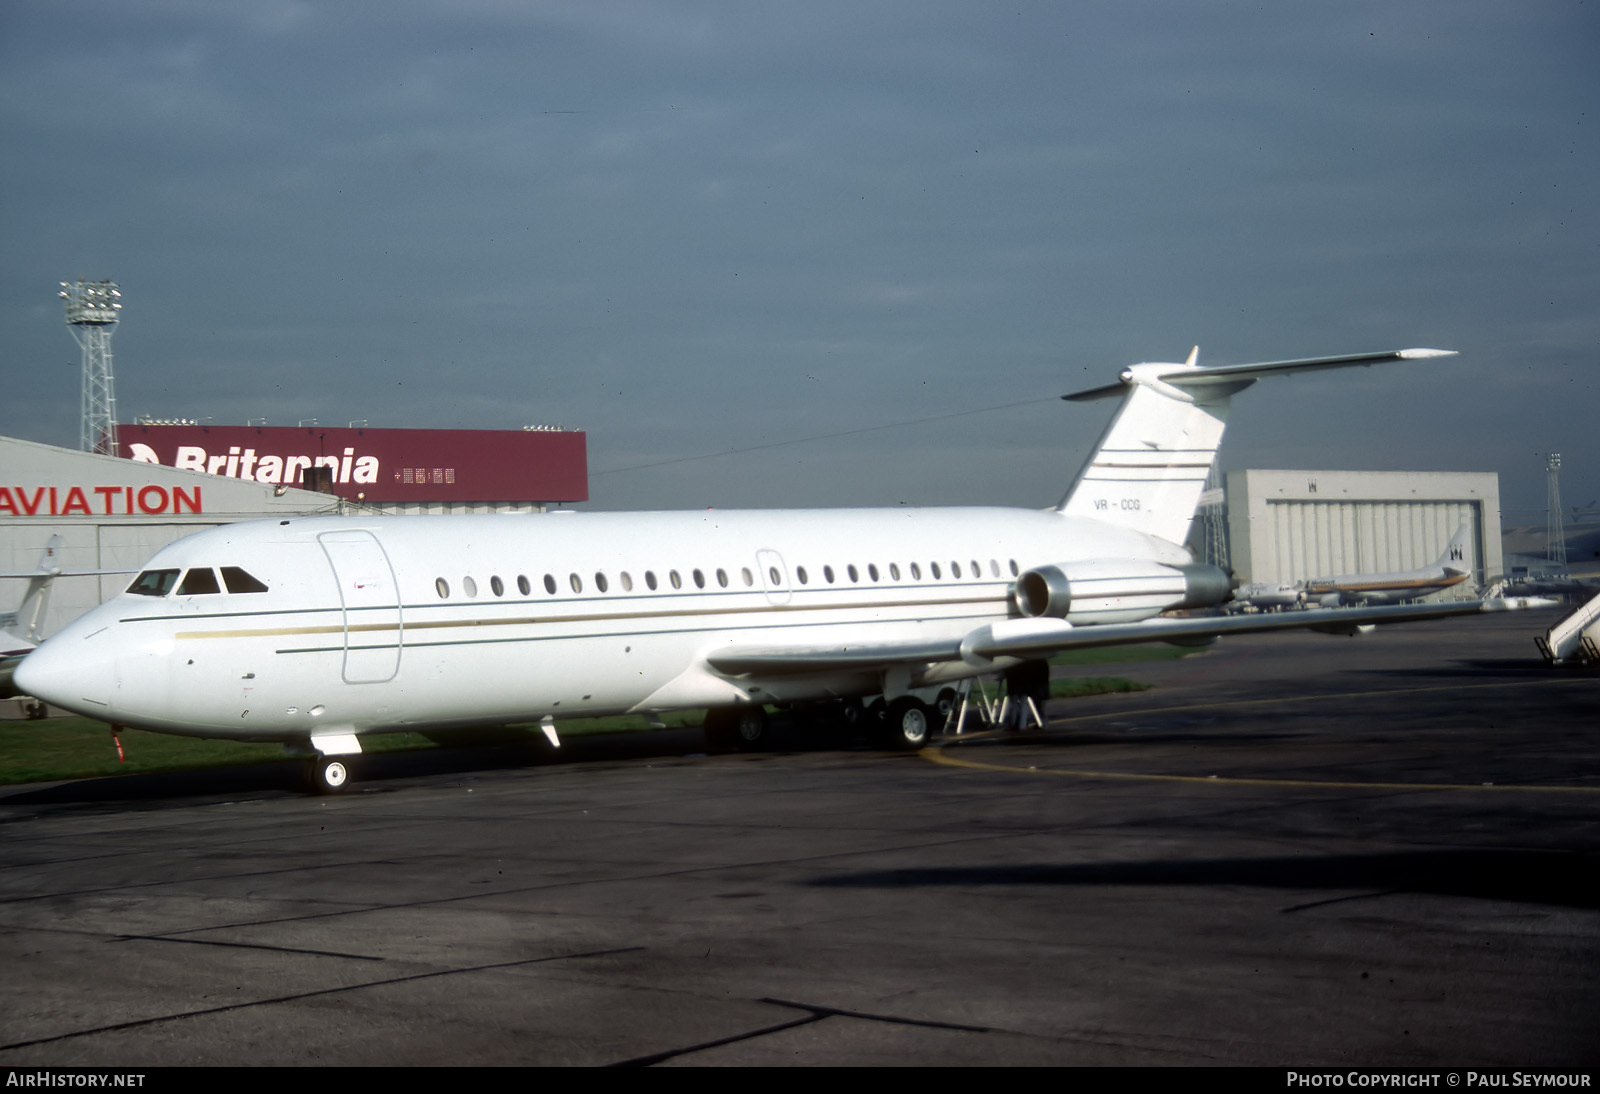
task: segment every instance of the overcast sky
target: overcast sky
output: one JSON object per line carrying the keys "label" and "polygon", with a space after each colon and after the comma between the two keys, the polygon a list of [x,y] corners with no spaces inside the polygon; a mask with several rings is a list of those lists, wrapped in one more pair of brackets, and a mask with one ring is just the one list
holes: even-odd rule
{"label": "overcast sky", "polygon": [[[146,413],[217,421],[499,428],[558,422],[588,430],[593,508],[1055,503],[1111,407],[1055,400],[1143,360],[1255,361],[1420,345],[1462,350],[1461,358],[1264,382],[1237,401],[1223,466],[1498,471],[1508,522],[1541,520],[1545,452],[1562,452],[1567,505],[1600,499],[1600,4],[1575,0],[1293,3],[676,2],[8,0],[0,8],[0,316],[5,384],[0,433],[70,446],[78,440],[79,360],[54,292],[63,278],[117,279],[127,307],[114,339],[120,419]],[[921,424],[869,428],[1021,403]]]}

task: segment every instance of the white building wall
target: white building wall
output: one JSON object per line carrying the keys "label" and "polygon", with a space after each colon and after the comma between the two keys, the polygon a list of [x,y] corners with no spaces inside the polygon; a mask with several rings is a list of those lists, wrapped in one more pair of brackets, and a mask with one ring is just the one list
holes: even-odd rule
{"label": "white building wall", "polygon": [[[279,494],[274,486],[212,476],[0,436],[0,572],[19,573],[36,569],[49,538],[60,534],[64,543],[53,564],[63,570],[139,569],[155,551],[181,537],[203,529],[237,521],[338,511],[338,498],[291,488]],[[126,587],[131,575],[64,577],[53,582],[45,620],[46,636]],[[27,585],[22,579],[0,580],[0,612],[15,609]]]}
{"label": "white building wall", "polygon": [[1247,470],[1228,473],[1226,485],[1231,562],[1241,581],[1291,584],[1327,575],[1400,571],[1426,566],[1438,558],[1463,520],[1473,525],[1472,548],[1477,585],[1502,573],[1498,480],[1494,473]]}

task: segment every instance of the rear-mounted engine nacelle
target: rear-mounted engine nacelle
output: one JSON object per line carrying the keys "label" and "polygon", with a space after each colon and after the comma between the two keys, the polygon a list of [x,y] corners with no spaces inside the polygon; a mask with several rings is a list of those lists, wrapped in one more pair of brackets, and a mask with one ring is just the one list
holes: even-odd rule
{"label": "rear-mounted engine nacelle", "polygon": [[1227,601],[1232,595],[1230,577],[1218,567],[1203,564],[1165,565],[1151,561],[1124,559],[1094,559],[1036,567],[1021,574],[1015,585],[1017,607],[1023,616],[1063,618],[1075,623],[1129,622],[1150,617],[1164,611],[1213,606]]}

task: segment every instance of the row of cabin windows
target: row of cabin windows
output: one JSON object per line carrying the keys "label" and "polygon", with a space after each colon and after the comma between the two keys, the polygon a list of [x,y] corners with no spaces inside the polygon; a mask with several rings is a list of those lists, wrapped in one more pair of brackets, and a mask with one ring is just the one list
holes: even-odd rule
{"label": "row of cabin windows", "polygon": [[[133,594],[159,597],[168,595],[175,587],[178,595],[218,594],[224,591],[231,594],[267,592],[266,585],[240,567],[222,567],[216,570],[210,567],[192,567],[186,573],[176,568],[142,571],[126,591]],[[218,571],[222,576],[219,584]],[[183,576],[180,584],[179,577],[181,572]]]}
{"label": "row of cabin windows", "polygon": [[[977,560],[969,560],[965,567],[960,561],[950,561],[949,572],[952,578],[983,579],[985,570]],[[592,578],[594,588],[601,593],[610,592],[611,582],[605,571],[597,571]],[[469,598],[478,597],[479,587],[476,578],[469,576],[462,578],[462,592]],[[713,573],[716,586],[727,589],[734,582],[727,570],[718,567]],[[705,589],[710,584],[706,573],[699,568],[689,572],[694,588]],[[740,567],[736,576],[745,588],[755,587],[755,575],[749,567]],[[632,592],[636,585],[629,571],[621,571],[616,578],[621,591]],[[583,577],[575,572],[569,574],[567,583],[573,593],[582,594],[585,586]],[[505,584],[500,576],[490,576],[489,589],[496,598],[505,595]],[[666,580],[674,590],[684,588],[685,580],[678,570],[670,570]],[[518,575],[515,586],[524,597],[532,594],[532,584],[526,575]],[[452,592],[447,578],[437,577],[436,590],[440,599],[448,599]],[[549,595],[558,593],[559,583],[553,574],[544,574],[542,584]],[[850,583],[859,584],[863,573],[855,564],[848,564],[844,571]],[[661,585],[654,571],[644,571],[644,585],[652,592]],[[877,564],[868,564],[864,569],[869,581],[878,583],[883,577]],[[767,575],[773,588],[783,586],[782,574],[777,567],[770,567]],[[805,566],[796,566],[794,573],[799,585],[809,585],[810,576]],[[838,576],[831,565],[823,565],[822,578],[828,584],[837,584]],[[890,581],[901,581],[902,573],[899,563],[889,563],[886,570]],[[908,563],[910,580],[922,581],[923,571],[919,562]],[[939,562],[930,562],[927,569],[933,580],[942,580],[944,572]],[[1003,575],[999,560],[990,559],[989,574],[996,579]],[[1008,561],[1010,576],[1020,573],[1015,559]]]}

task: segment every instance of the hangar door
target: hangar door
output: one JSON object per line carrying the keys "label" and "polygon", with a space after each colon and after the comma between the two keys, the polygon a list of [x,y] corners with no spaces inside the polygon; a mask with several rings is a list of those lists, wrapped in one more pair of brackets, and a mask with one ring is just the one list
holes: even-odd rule
{"label": "hangar door", "polygon": [[1277,576],[1255,579],[1294,582],[1339,574],[1391,572],[1420,568],[1437,560],[1463,521],[1469,524],[1474,583],[1484,583],[1484,532],[1480,502],[1450,500],[1393,502],[1381,501],[1326,502],[1298,500],[1273,500],[1267,505]]}

